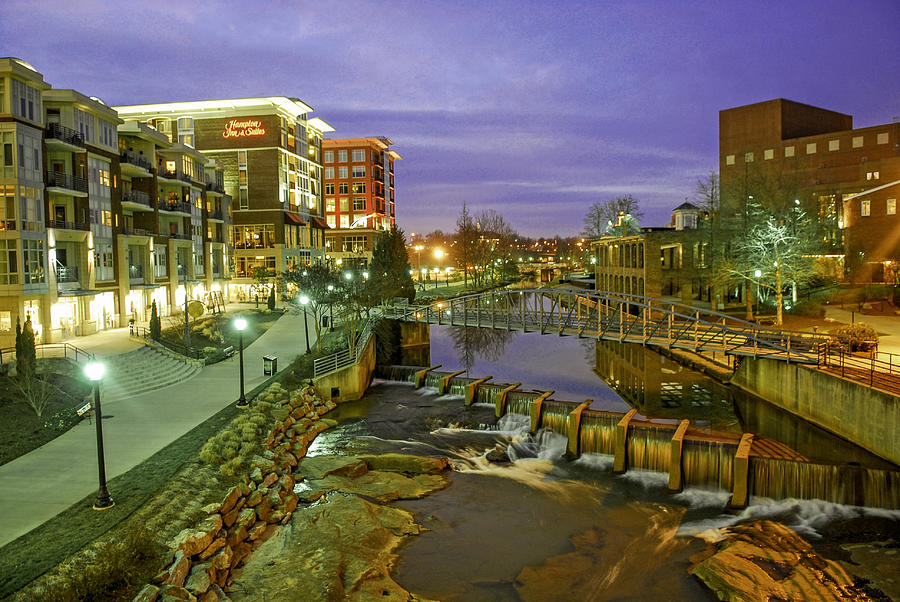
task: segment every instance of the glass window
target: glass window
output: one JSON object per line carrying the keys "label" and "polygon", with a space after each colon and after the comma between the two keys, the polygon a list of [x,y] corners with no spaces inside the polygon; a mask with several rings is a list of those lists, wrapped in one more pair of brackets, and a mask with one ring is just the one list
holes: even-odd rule
{"label": "glass window", "polygon": [[793,146],[786,146],[784,150],[784,156],[787,157],[791,157],[795,156],[795,147]]}
{"label": "glass window", "polygon": [[347,151],[345,150],[339,150],[338,153],[338,162],[347,162]]}
{"label": "glass window", "polygon": [[365,177],[366,169],[364,165],[353,165],[352,168],[352,173],[353,177]]}
{"label": "glass window", "polygon": [[852,147],[855,148],[859,148],[863,146],[864,138],[863,136],[854,136],[852,139]]}
{"label": "glass window", "polygon": [[325,168],[324,169],[324,178],[327,179],[334,179],[334,168],[332,167],[327,167]]}
{"label": "glass window", "polygon": [[366,208],[366,197],[354,197],[353,202],[353,209],[356,211],[364,211]]}
{"label": "glass window", "polygon": [[325,210],[329,212],[334,212],[335,210],[335,199],[332,197],[326,197],[325,202]]}
{"label": "glass window", "polygon": [[327,195],[333,195],[334,193],[334,184],[332,183],[328,183],[324,185],[324,193]]}
{"label": "glass window", "polygon": [[878,133],[876,139],[877,144],[887,144],[889,140],[889,135],[886,131],[882,133]]}
{"label": "glass window", "polygon": [[352,149],[352,162],[361,162],[365,161],[365,153],[364,149]]}
{"label": "glass window", "polygon": [[324,154],[324,162],[327,163],[333,163],[334,161],[334,152],[332,151],[325,151]]}
{"label": "glass window", "polygon": [[338,174],[339,172],[339,178],[344,179],[348,178],[348,167],[344,166],[340,166],[339,169]]}
{"label": "glass window", "polygon": [[870,200],[862,200],[861,203],[860,212],[861,216],[870,216]]}
{"label": "glass window", "polygon": [[23,254],[23,284],[36,283],[42,283],[45,281],[44,260],[44,240],[27,240],[22,240]]}
{"label": "glass window", "polygon": [[0,239],[0,284],[18,284],[17,262],[16,247],[17,241],[14,239]]}
{"label": "glass window", "polygon": [[886,215],[896,215],[896,198],[891,198],[886,200]]}
{"label": "glass window", "polygon": [[366,186],[365,182],[354,182],[353,185],[353,193],[357,194],[366,192]]}
{"label": "glass window", "polygon": [[838,151],[840,148],[840,141],[836,139],[834,140],[830,140],[828,144],[829,151]]}
{"label": "glass window", "polygon": [[726,156],[726,165],[734,165],[735,161],[735,155],[731,154]]}
{"label": "glass window", "polygon": [[810,143],[806,144],[806,153],[809,154],[815,154],[817,151],[817,144],[815,143]]}
{"label": "glass window", "polygon": [[349,198],[347,197],[341,197],[340,200],[340,210],[341,212],[345,212],[349,211]]}
{"label": "glass window", "polygon": [[349,192],[349,184],[346,182],[340,182],[339,185],[339,193],[342,194],[348,194]]}

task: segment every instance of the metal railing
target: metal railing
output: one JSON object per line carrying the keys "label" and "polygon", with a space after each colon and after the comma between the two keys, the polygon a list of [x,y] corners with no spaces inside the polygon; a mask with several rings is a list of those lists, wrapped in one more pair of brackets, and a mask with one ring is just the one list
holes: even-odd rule
{"label": "metal railing", "polygon": [[78,283],[78,270],[77,266],[57,266],[56,271],[57,283]]}
{"label": "metal railing", "polygon": [[122,202],[128,202],[143,205],[149,207],[151,206],[150,196],[145,192],[137,190],[131,190],[123,195]]}
{"label": "metal railing", "polygon": [[191,214],[191,206],[188,202],[178,201],[176,202],[169,202],[161,203],[159,208],[164,211]]}
{"label": "metal railing", "polygon": [[177,341],[166,337],[162,337],[158,340],[153,339],[148,328],[141,326],[132,325],[130,328],[130,335],[137,336],[149,341],[153,341],[180,355],[193,359],[202,359],[203,355],[202,351],[193,348],[189,348]]}
{"label": "metal railing", "polygon": [[86,231],[90,230],[90,224],[85,222],[72,222],[57,220],[50,220],[50,227],[59,229],[72,230]]}
{"label": "metal railing", "polygon": [[130,164],[139,167],[149,172],[152,172],[152,163],[144,157],[131,151],[123,150],[120,154],[120,162]]}
{"label": "metal railing", "polygon": [[129,278],[133,280],[139,279],[143,279],[144,275],[144,269],[143,265],[129,265]]}
{"label": "metal railing", "polygon": [[856,355],[847,351],[845,346],[837,347],[833,345],[822,345],[819,350],[819,357],[818,368],[824,371],[858,383],[900,395],[900,354],[873,351],[868,353],[868,357]]}
{"label": "metal railing", "polygon": [[206,191],[216,192],[224,195],[224,185],[217,182],[207,181],[206,184]]}
{"label": "metal railing", "polygon": [[88,193],[88,183],[86,179],[69,174],[51,171],[46,173],[47,181],[47,186],[64,188],[69,190],[73,190],[85,193]]}
{"label": "metal railing", "polygon": [[[87,361],[94,359],[93,354],[68,343],[50,343],[48,344],[40,344],[35,346],[36,356],[38,359],[51,358],[63,358],[70,359],[76,362]],[[0,364],[16,360],[16,352],[15,347],[9,347],[0,349]]]}
{"label": "metal railing", "polygon": [[208,210],[208,219],[216,220],[220,221],[224,221],[224,216],[222,210]]}
{"label": "metal railing", "polygon": [[57,123],[49,123],[45,131],[45,139],[55,139],[81,148],[85,148],[84,138],[82,134],[70,128],[61,125]]}
{"label": "metal railing", "polygon": [[362,353],[368,343],[373,331],[374,325],[373,320],[367,320],[361,329],[359,330],[356,343],[352,349],[348,347],[338,352],[319,358],[314,361],[314,379],[335,371],[355,363]]}

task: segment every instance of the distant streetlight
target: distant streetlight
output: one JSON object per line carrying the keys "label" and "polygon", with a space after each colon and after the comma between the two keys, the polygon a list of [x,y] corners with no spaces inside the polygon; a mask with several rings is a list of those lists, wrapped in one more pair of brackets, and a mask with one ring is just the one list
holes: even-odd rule
{"label": "distant streetlight", "polygon": [[88,379],[92,381],[94,389],[94,412],[96,420],[96,432],[98,459],[99,487],[96,503],[92,506],[96,510],[103,510],[113,507],[114,503],[107,489],[105,467],[102,427],[102,414],[100,394],[100,384],[105,371],[105,365],[99,362],[93,361],[85,365],[85,373]]}
{"label": "distant streetlight", "polygon": [[308,331],[307,314],[306,307],[310,300],[308,296],[302,294],[299,299],[300,303],[303,308],[304,322],[304,330],[306,346],[306,354],[310,354],[310,346],[309,342]]}
{"label": "distant streetlight", "polygon": [[327,287],[329,294],[329,330],[332,331],[334,330],[333,319],[333,293],[334,287],[331,283]]}
{"label": "distant streetlight", "polygon": [[245,396],[244,383],[244,370],[243,347],[243,332],[248,324],[244,318],[236,318],[233,323],[234,328],[239,332],[239,354],[240,376],[240,396],[236,406],[242,407],[246,407],[248,403]]}
{"label": "distant streetlight", "polygon": [[424,248],[424,246],[422,245],[415,245],[413,249],[417,251],[417,269],[421,269],[421,252]]}

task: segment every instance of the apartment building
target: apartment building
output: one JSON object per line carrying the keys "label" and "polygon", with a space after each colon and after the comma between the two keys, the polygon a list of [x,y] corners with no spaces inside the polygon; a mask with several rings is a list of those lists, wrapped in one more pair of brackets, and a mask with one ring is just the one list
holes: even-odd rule
{"label": "apartment building", "polygon": [[854,129],[852,116],[784,99],[767,101],[719,111],[719,155],[723,209],[751,196],[761,201],[782,204],[795,201],[820,222],[824,251],[844,254],[846,267],[861,278],[876,281],[891,280],[900,255],[900,224],[896,200],[900,194],[900,122]]}
{"label": "apartment building", "polygon": [[[151,129],[128,126],[102,100],[71,90],[52,88],[38,71],[20,59],[0,58],[0,340],[0,347],[14,344],[16,322],[31,319],[38,342],[54,342],[128,324],[130,319],[147,319],[152,301],[164,316],[183,301],[186,287],[191,298],[203,298],[215,291],[227,293],[227,250],[222,233],[227,217],[207,211],[207,205],[227,211],[230,201],[221,188],[208,191],[206,178],[222,180],[216,173],[225,171],[192,149],[177,148]],[[173,185],[166,171],[158,178],[157,169],[162,159],[182,162],[174,171],[177,183]],[[173,213],[168,205],[169,191],[192,205]],[[149,270],[161,258],[170,258],[165,273]],[[178,278],[177,257],[183,258],[181,285]]]}
{"label": "apartment building", "polygon": [[328,228],[324,215],[322,176],[322,135],[334,129],[319,118],[309,118],[312,108],[298,99],[279,96],[254,98],[177,102],[116,107],[119,116],[127,122],[135,121],[151,126],[176,148],[186,153],[195,150],[223,167],[222,191],[234,199],[232,223],[228,229],[227,240],[234,250],[231,292],[239,298],[251,298],[261,274],[274,282],[277,275],[297,267],[325,261],[325,232]]}
{"label": "apartment building", "polygon": [[326,252],[332,265],[364,265],[370,261],[378,232],[392,228],[395,222],[394,162],[403,158],[390,148],[394,143],[384,136],[352,139],[330,139],[323,141],[325,218],[332,230],[327,234],[325,242]]}

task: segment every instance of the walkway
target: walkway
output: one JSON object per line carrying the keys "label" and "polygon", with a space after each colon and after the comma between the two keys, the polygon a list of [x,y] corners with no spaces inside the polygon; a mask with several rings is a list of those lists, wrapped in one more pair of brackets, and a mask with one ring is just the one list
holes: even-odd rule
{"label": "walkway", "polygon": [[[103,428],[107,478],[112,478],[129,470],[236,400],[239,394],[239,370],[237,353],[233,358],[204,368],[194,377],[162,389],[102,404],[104,419]],[[16,539],[98,489],[95,425],[83,420],[79,425],[44,446],[0,467],[0,546]],[[262,372],[262,355],[277,355],[282,369],[305,350],[302,313],[287,312],[265,333],[245,349],[245,387],[248,392],[266,379]],[[127,327],[76,339],[73,343],[102,357],[136,349],[141,344],[130,340]],[[315,342],[315,329],[311,317],[308,322],[311,345]],[[248,305],[233,305],[226,309],[246,309]]]}

